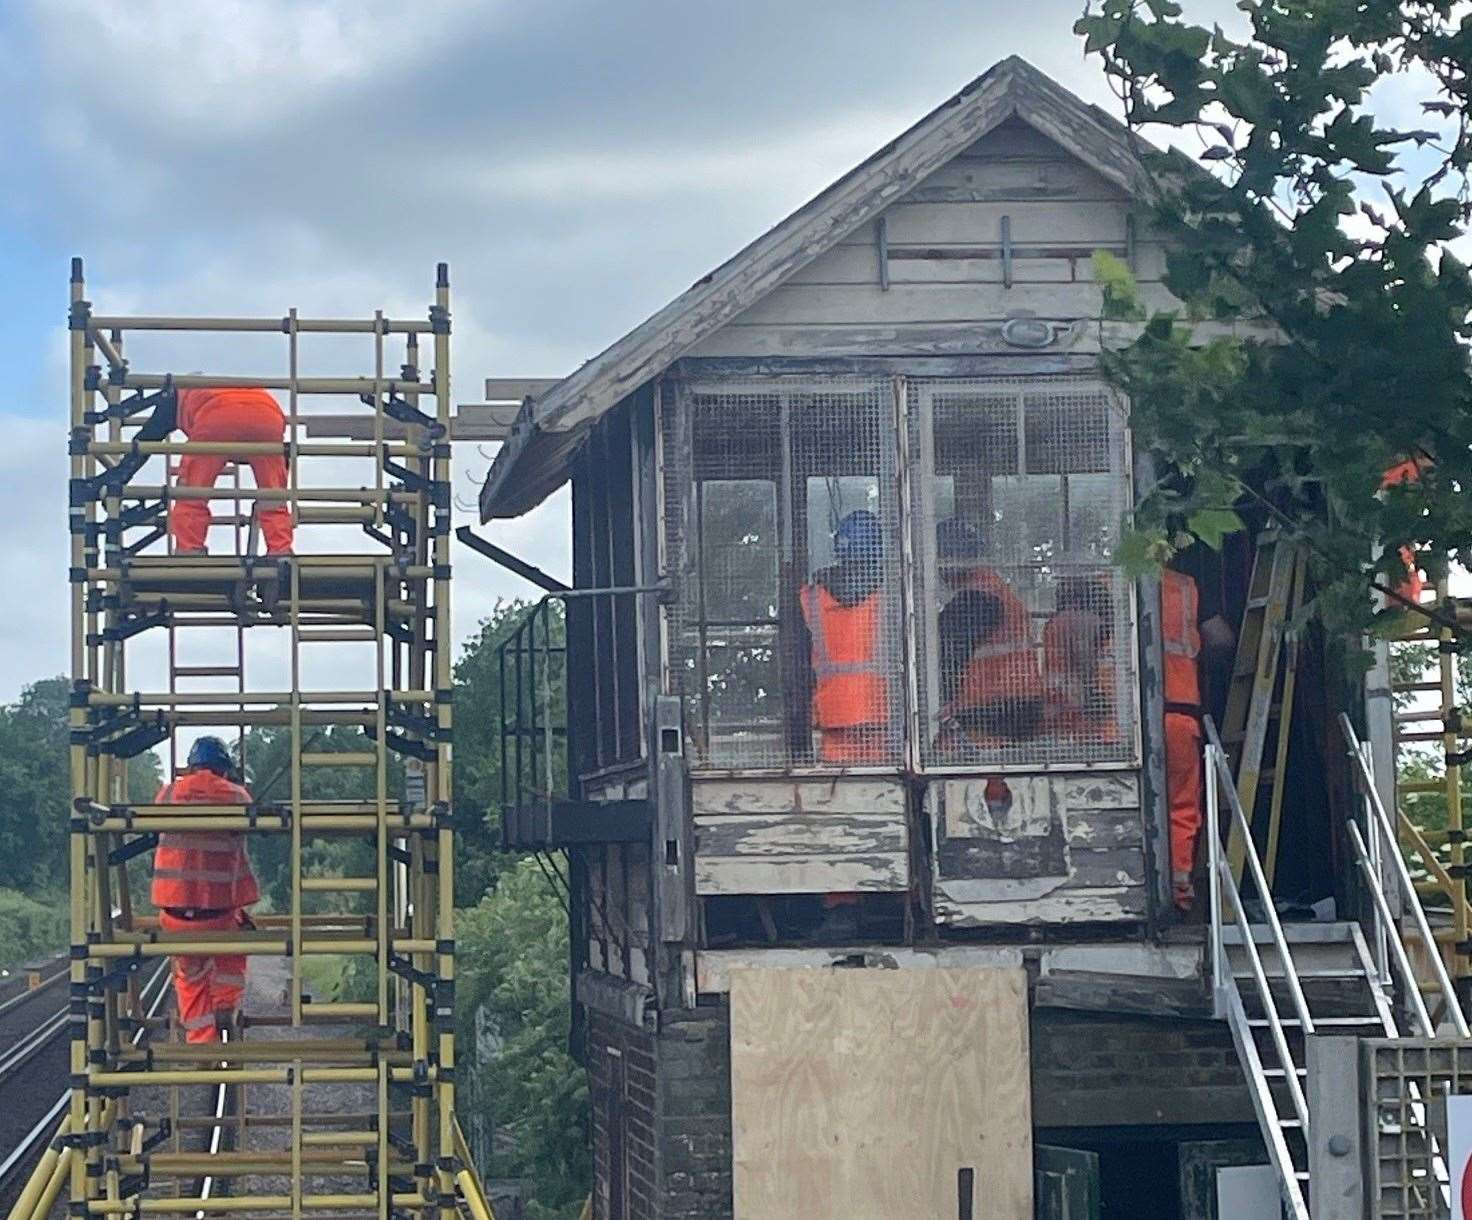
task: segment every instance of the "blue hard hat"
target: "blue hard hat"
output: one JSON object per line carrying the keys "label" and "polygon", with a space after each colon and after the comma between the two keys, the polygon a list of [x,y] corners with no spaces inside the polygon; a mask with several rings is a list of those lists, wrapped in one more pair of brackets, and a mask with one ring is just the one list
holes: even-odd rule
{"label": "blue hard hat", "polygon": [[202,767],[224,775],[233,770],[233,762],[228,748],[222,739],[215,736],[202,736],[193,743],[187,758],[187,766],[191,768]]}
{"label": "blue hard hat", "polygon": [[883,548],[883,533],[879,520],[872,511],[861,509],[849,513],[840,521],[834,535],[834,556],[841,562],[865,561],[874,562],[880,558]]}

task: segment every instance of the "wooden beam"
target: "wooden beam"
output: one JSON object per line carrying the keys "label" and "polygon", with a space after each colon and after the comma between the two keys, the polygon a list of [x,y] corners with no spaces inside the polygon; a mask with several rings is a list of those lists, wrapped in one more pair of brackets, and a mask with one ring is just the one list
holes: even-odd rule
{"label": "wooden beam", "polygon": [[[520,408],[518,404],[494,403],[461,404],[452,418],[450,440],[457,441],[500,442],[505,440]],[[358,440],[372,440],[374,436],[374,420],[371,414],[365,413],[302,416],[306,437]],[[409,438],[409,427],[397,421],[384,420],[383,437],[387,440],[401,440]]]}
{"label": "wooden beam", "polygon": [[485,396],[488,402],[512,402],[519,403],[528,397],[536,398],[558,383],[558,378],[485,378]]}

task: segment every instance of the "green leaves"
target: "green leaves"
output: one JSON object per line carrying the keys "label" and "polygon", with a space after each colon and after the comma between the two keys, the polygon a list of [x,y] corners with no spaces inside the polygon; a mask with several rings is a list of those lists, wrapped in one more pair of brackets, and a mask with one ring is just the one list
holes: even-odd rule
{"label": "green leaves", "polygon": [[1140,301],[1137,282],[1128,264],[1108,251],[1100,249],[1094,251],[1091,259],[1094,278],[1101,287],[1103,295],[1103,316],[1110,319],[1127,320],[1140,320],[1146,315]]}
{"label": "green leaves", "polygon": [[1245,524],[1237,512],[1229,508],[1205,508],[1192,513],[1187,519],[1187,528],[1201,541],[1213,550],[1219,550],[1226,537],[1245,528]]}
{"label": "green leaves", "polygon": [[[1107,376],[1130,398],[1135,439],[1152,453],[1160,480],[1145,494],[1120,552],[1126,566],[1147,568],[1192,537],[1216,547],[1249,516],[1255,528],[1270,520],[1307,543],[1314,561],[1309,605],[1334,631],[1358,632],[1371,618],[1370,582],[1392,580],[1401,546],[1472,558],[1472,387],[1464,355],[1472,336],[1472,279],[1449,247],[1465,235],[1472,212],[1472,114],[1466,65],[1472,61],[1472,25],[1450,3],[1240,0],[1250,33],[1237,39],[1190,24],[1193,5],[1113,0],[1090,6],[1080,27],[1128,104],[1132,124],[1176,127],[1171,144],[1204,147],[1192,167],[1177,152],[1146,157],[1162,188],[1153,224],[1168,240],[1167,288],[1185,304],[1184,316],[1152,316],[1134,343],[1101,356]],[[1410,130],[1383,123],[1373,87],[1390,72],[1422,88],[1420,125]],[[1436,465],[1414,489],[1378,494],[1382,471],[1407,454],[1433,453]],[[1138,299],[1132,280],[1105,260],[1095,259],[1108,317],[1126,317]],[[1191,328],[1201,320],[1232,322],[1236,333],[1203,343]]]}

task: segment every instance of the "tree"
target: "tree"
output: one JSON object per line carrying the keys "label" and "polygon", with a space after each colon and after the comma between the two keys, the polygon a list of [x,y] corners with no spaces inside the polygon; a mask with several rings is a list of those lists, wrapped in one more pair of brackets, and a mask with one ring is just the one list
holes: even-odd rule
{"label": "tree", "polygon": [[[467,640],[454,668],[455,694],[455,805],[460,855],[457,860],[457,902],[471,906],[494,885],[503,858],[500,849],[502,771],[501,746],[502,708],[515,706],[511,673],[503,690],[499,650],[526,619],[532,605],[521,601],[501,601],[481,623],[477,632]],[[559,722],[565,707],[565,684],[560,660],[554,667],[548,702]],[[560,604],[549,608],[550,645],[555,649],[564,647],[565,633]],[[543,635],[538,627],[537,641],[540,645]]]}
{"label": "tree", "polygon": [[[1466,345],[1472,338],[1472,281],[1450,247],[1467,230],[1472,140],[1467,67],[1472,60],[1472,17],[1451,0],[1241,0],[1251,33],[1241,40],[1188,23],[1174,0],[1093,0],[1075,27],[1116,86],[1130,127],[1203,142],[1199,160],[1140,148],[1160,187],[1153,220],[1171,246],[1166,284],[1187,306],[1186,317],[1165,313],[1148,319],[1134,342],[1105,356],[1105,373],[1131,397],[1133,426],[1168,474],[1143,499],[1128,552],[1158,563],[1196,536],[1210,542],[1232,528],[1245,505],[1307,544],[1316,593],[1308,608],[1340,631],[1370,622],[1373,589],[1392,590],[1404,572],[1403,546],[1467,562],[1472,552],[1472,416]],[[1391,127],[1378,118],[1387,88],[1410,88],[1420,109],[1415,128]],[[1202,320],[1256,323],[1259,338],[1192,339],[1189,323]],[[1419,478],[1379,491],[1386,469],[1408,459],[1426,463]]]}
{"label": "tree", "polygon": [[[567,1053],[569,1019],[567,918],[557,896],[533,860],[524,858],[501,870],[494,888],[474,907],[461,913],[458,928],[457,1024],[469,1082],[469,1103],[488,1111],[498,1150],[507,1149],[480,1170],[496,1176],[527,1176],[535,1182],[535,1200],[528,1214],[535,1220],[568,1214],[586,1193],[590,1167],[587,1143],[587,1079]],[[478,1029],[476,1013],[484,1014]]]}
{"label": "tree", "polygon": [[[16,703],[0,706],[0,851],[6,861],[6,885],[26,893],[49,893],[64,888],[69,868],[67,837],[71,788],[69,722],[70,683],[63,677],[43,679],[25,687]],[[150,751],[127,761],[127,795],[134,800],[150,800],[159,784],[160,769],[157,757]]]}

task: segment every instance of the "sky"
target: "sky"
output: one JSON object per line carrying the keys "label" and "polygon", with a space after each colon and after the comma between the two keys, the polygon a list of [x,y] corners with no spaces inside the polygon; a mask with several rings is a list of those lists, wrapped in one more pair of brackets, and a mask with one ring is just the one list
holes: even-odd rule
{"label": "sky", "polygon": [[[281,316],[294,305],[306,316],[424,315],[438,260],[451,263],[454,389],[457,401],[478,401],[484,376],[564,376],[1001,58],[1019,53],[1088,100],[1117,112],[1119,104],[1071,31],[1081,0],[555,0],[211,0],[132,0],[127,5],[58,0],[0,2],[0,165],[0,312],[10,361],[0,408],[0,510],[12,596],[0,630],[0,701],[66,666],[65,413],[67,267],[73,254],[86,258],[89,298],[99,312]],[[568,510],[564,493],[520,521],[488,526],[492,539],[557,574],[568,571]],[[278,372],[284,345],[218,342],[201,350],[133,349],[135,369]],[[463,548],[456,553],[456,626],[463,637],[501,597],[530,597],[532,588]],[[465,521],[491,451],[458,445],[455,486]],[[1191,18],[1232,21],[1233,0],[1194,0]]]}

